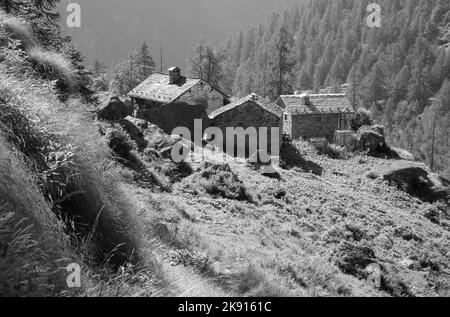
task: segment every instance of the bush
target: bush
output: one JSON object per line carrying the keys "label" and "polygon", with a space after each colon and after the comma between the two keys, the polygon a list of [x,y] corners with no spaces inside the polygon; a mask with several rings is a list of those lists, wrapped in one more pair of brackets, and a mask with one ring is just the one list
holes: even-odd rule
{"label": "bush", "polygon": [[358,131],[362,126],[368,125],[370,126],[374,124],[373,120],[372,119],[372,114],[369,110],[362,108],[360,108],[351,119],[350,122],[351,127],[354,131]]}
{"label": "bush", "polygon": [[122,158],[127,160],[131,157],[131,152],[137,149],[137,145],[123,129],[119,126],[115,126],[112,128],[107,129],[105,138],[106,138],[108,144],[113,151]]}
{"label": "bush", "polygon": [[232,199],[237,200],[242,200],[252,201],[251,197],[248,193],[243,183],[239,179],[231,170],[228,164],[222,164],[224,165],[217,164],[219,165],[213,165],[207,168],[201,173],[201,177],[199,180],[199,185],[203,187],[208,194],[215,196],[220,196],[224,198]]}
{"label": "bush", "polygon": [[322,155],[325,155],[333,159],[344,159],[348,158],[348,154],[346,149],[343,147],[338,146],[334,144],[331,144],[328,143],[317,146],[318,153]]}

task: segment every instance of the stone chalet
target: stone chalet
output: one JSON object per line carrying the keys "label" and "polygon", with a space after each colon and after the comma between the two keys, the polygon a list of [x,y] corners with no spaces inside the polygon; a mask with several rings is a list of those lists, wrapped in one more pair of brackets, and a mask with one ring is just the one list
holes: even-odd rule
{"label": "stone chalet", "polygon": [[216,87],[212,86],[201,79],[182,76],[179,67],[173,67],[169,69],[168,74],[154,73],[129,93],[135,108],[135,115],[137,118],[144,119],[159,126],[164,130],[169,133],[175,128],[181,126],[189,128],[193,126],[194,119],[204,119],[207,121],[208,115],[215,110],[228,104],[230,97]]}
{"label": "stone chalet", "polygon": [[[226,151],[230,153],[229,145],[232,140],[226,137],[226,128],[255,128],[258,133],[258,145],[260,145],[259,133],[262,128],[267,128],[267,150],[272,153],[272,146],[273,142],[271,132],[271,128],[279,128],[279,133],[275,137],[278,139],[279,147],[281,146],[283,130],[283,109],[278,106],[274,103],[269,103],[261,97],[253,94],[233,102],[212,112],[209,116],[211,126],[220,128],[225,138],[223,146],[227,146]],[[245,150],[246,156],[250,156],[254,153],[249,153],[248,138],[245,145]],[[235,144],[238,142],[235,138]]]}
{"label": "stone chalet", "polygon": [[293,140],[301,138],[307,139],[320,138],[325,138],[330,142],[334,142],[335,131],[350,130],[350,118],[355,112],[351,104],[345,94],[303,94],[301,95],[283,95],[276,101],[277,105],[284,109],[283,118],[284,134],[288,135]]}

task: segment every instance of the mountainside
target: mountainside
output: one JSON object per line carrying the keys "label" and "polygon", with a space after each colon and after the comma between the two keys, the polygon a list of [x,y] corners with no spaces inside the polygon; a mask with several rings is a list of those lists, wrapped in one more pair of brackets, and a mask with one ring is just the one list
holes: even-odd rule
{"label": "mountainside", "polygon": [[[326,0],[303,1],[280,14],[273,13],[266,22],[234,35],[217,48],[218,55],[223,57],[220,69],[222,79],[220,84],[225,90],[237,95],[243,95],[254,92],[274,100],[281,94],[291,94],[295,91],[317,92],[327,87],[330,92],[341,92],[343,83],[348,83],[347,95],[354,107],[369,109],[378,123],[385,125],[391,142],[412,152],[419,159],[433,168],[450,176],[449,164],[450,152],[449,126],[450,116],[450,59],[448,31],[450,24],[450,3],[445,0],[420,1],[416,0],[377,1],[381,9],[381,28],[372,28],[366,23],[369,16],[366,2],[357,0],[338,1]],[[434,104],[430,98],[436,98]]]}
{"label": "mountainside", "polygon": [[[355,130],[354,147],[344,148],[285,139],[279,156],[268,173],[263,163],[225,155],[214,147],[195,144],[177,135],[169,135],[150,122],[128,116],[134,109],[108,92],[96,91],[94,79],[83,64],[83,57],[60,32],[56,16],[48,11],[55,8],[55,0],[0,1],[0,296],[104,297],[135,296],[149,297],[232,296],[450,296],[450,182],[400,150],[386,145],[383,127],[367,125]],[[185,161],[175,162],[170,154],[181,146],[192,151]],[[450,89],[444,85],[438,98],[443,114]],[[442,124],[443,116],[433,120]],[[443,132],[436,128],[434,137]]]}

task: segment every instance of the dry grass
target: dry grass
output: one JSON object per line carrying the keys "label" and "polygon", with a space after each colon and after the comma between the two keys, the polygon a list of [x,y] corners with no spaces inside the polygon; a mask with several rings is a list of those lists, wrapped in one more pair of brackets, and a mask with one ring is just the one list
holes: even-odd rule
{"label": "dry grass", "polygon": [[70,62],[66,57],[59,53],[47,51],[37,47],[34,47],[28,51],[28,55],[29,59],[32,63],[37,72],[41,74],[46,78],[51,80],[60,79],[60,78],[64,79],[65,84],[71,89],[71,91],[75,90],[77,84],[75,74],[72,66]]}
{"label": "dry grass", "polygon": [[0,36],[1,41],[6,40],[9,38],[14,39],[20,41],[24,49],[27,50],[31,48],[35,45],[32,33],[29,27],[29,25],[25,20],[9,15],[7,15],[4,11],[0,10],[0,29],[5,33]]}
{"label": "dry grass", "polygon": [[[139,263],[137,270],[133,264],[133,272],[145,271],[149,280],[159,281],[163,278],[156,262],[141,250],[140,235],[130,214],[134,207],[116,185],[120,179],[110,165],[110,150],[98,132],[90,117],[81,110],[84,105],[72,104],[73,108],[60,103],[47,83],[29,79],[22,79],[16,75],[7,73],[0,64],[0,129],[4,136],[0,141],[1,150],[0,173],[1,206],[6,205],[7,211],[14,214],[14,222],[7,221],[7,238],[17,251],[26,254],[30,251],[29,257],[40,263],[41,267],[49,265],[59,258],[67,258],[82,265],[87,279],[80,291],[73,293],[60,293],[65,286],[65,282],[57,285],[41,283],[52,292],[40,290],[36,293],[24,292],[20,295],[91,294],[90,290],[104,284],[102,292],[104,296],[113,294],[112,288],[129,283],[130,269],[126,275],[113,273],[117,269],[127,263]],[[11,252],[2,264],[9,267],[21,259]],[[19,226],[15,232],[16,223],[24,223],[34,225],[25,229]],[[33,277],[35,266],[27,266],[27,270]],[[24,242],[24,246],[15,247],[17,239]],[[131,296],[134,292],[131,285],[129,291],[121,290]],[[158,288],[149,284],[149,294]],[[5,274],[13,275],[15,271],[11,273],[4,270]],[[97,279],[95,272],[102,272]],[[20,263],[13,266],[21,268]],[[46,250],[52,251],[48,256]]]}

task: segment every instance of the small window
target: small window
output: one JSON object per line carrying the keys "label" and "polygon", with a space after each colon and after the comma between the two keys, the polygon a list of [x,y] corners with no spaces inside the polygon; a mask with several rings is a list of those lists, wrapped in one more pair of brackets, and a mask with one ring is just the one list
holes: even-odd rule
{"label": "small window", "polygon": [[284,114],[284,120],[288,120],[288,114]]}

